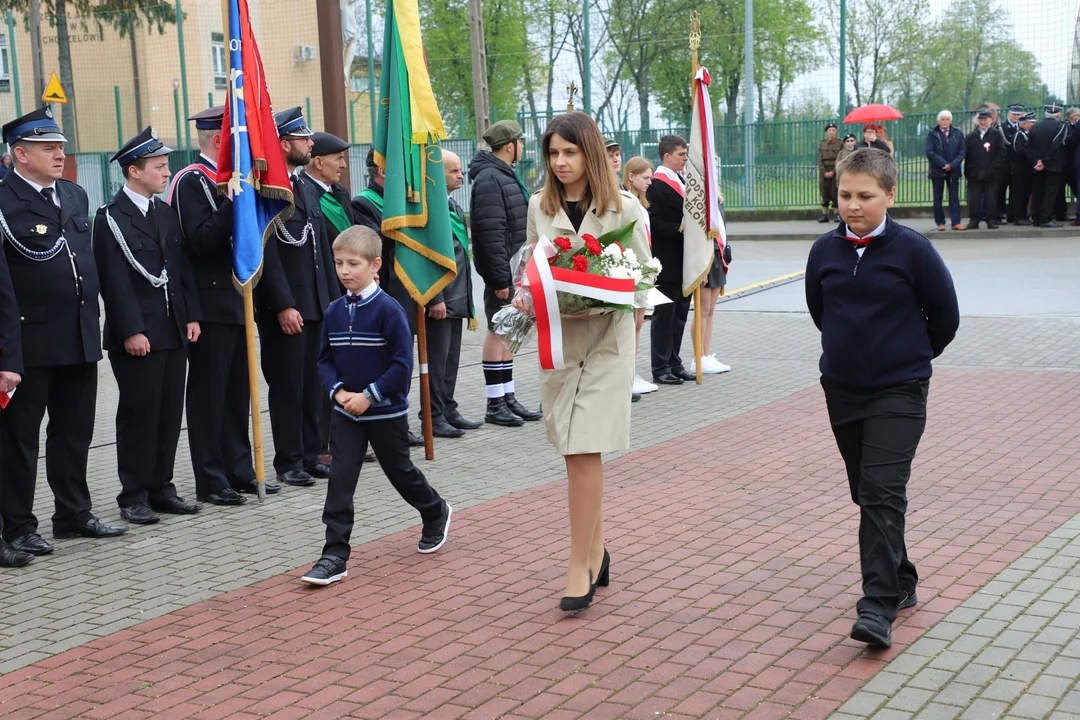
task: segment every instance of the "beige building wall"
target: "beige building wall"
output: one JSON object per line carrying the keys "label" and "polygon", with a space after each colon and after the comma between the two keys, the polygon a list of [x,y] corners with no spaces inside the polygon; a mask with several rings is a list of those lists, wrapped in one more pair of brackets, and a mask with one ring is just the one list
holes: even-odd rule
{"label": "beige building wall", "polygon": [[[79,152],[115,152],[118,138],[116,88],[120,88],[120,134],[125,140],[151,124],[166,143],[175,148],[184,148],[187,129],[194,133],[184,118],[182,92],[174,93],[174,84],[180,84],[180,54],[177,25],[167,25],[162,35],[142,27],[134,31],[140,94],[141,126],[136,108],[131,41],[108,26],[90,22],[86,31],[75,16],[69,16]],[[310,109],[309,124],[316,130],[323,128],[322,95],[316,13],[314,0],[252,0],[250,4],[252,26],[260,51],[275,112],[297,106]],[[206,108],[212,95],[214,105],[225,103],[226,88],[215,80],[213,44],[217,33],[224,40],[220,0],[182,0],[189,114]],[[25,114],[41,103],[34,91],[29,37],[23,17],[16,15],[14,46],[18,64],[22,110]],[[370,141],[368,93],[348,93],[347,100],[354,100],[355,142]],[[43,23],[43,56],[46,81],[52,72],[59,70],[55,28]],[[0,92],[0,118],[4,123],[16,116],[14,92]],[[180,129],[178,138],[175,97],[179,96]],[[58,104],[53,109],[59,121],[62,113]],[[0,34],[7,35],[6,28],[0,23]]]}

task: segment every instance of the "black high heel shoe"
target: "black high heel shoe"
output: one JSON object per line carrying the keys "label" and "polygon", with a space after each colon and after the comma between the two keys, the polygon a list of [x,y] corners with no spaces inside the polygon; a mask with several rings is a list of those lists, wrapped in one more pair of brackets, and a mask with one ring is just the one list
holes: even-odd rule
{"label": "black high heel shoe", "polygon": [[582,596],[564,596],[560,602],[560,610],[567,612],[576,612],[586,608],[591,604],[597,586],[592,581],[592,573],[590,569],[589,573],[590,589],[586,595]]}
{"label": "black high heel shoe", "polygon": [[605,587],[609,586],[610,565],[610,556],[605,547],[602,562],[597,576],[597,580],[594,587]]}

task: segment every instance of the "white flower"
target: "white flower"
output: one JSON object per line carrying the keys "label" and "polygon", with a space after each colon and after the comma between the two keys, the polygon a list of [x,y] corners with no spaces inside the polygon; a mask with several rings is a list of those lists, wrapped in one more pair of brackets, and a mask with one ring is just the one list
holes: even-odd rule
{"label": "white flower", "polygon": [[635,282],[635,284],[640,283],[643,277],[642,271],[639,269],[635,269],[630,272],[631,277]]}
{"label": "white flower", "polygon": [[612,243],[603,250],[603,254],[616,259],[620,258],[624,255],[618,244]]}
{"label": "white flower", "polygon": [[616,266],[612,267],[609,273],[609,277],[616,279],[632,279],[632,272],[621,265]]}
{"label": "white flower", "polygon": [[657,257],[653,257],[644,265],[649,268],[658,272],[663,269],[661,263]]}
{"label": "white flower", "polygon": [[623,257],[627,262],[636,264],[639,262],[635,252],[632,249],[628,248],[623,252]]}

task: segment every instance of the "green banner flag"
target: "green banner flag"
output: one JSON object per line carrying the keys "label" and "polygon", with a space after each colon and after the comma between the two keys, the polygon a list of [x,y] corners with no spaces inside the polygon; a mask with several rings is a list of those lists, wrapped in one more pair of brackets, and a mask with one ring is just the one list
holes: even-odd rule
{"label": "green banner flag", "polygon": [[396,241],[395,272],[415,301],[424,306],[455,278],[456,266],[441,149],[438,142],[447,136],[431,87],[423,51],[417,0],[387,0],[379,115],[375,141],[375,162],[386,170],[382,233]]}

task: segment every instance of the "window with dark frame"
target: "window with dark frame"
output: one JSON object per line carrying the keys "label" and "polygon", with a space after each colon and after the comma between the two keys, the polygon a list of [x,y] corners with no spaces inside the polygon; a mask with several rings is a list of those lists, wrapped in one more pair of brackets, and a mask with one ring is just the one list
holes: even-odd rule
{"label": "window with dark frame", "polygon": [[213,65],[214,83],[216,88],[225,88],[228,84],[227,66],[223,33],[211,33],[211,48]]}
{"label": "window with dark frame", "polygon": [[0,34],[0,92],[11,92],[11,86],[10,69],[9,60],[8,39],[6,34]]}

